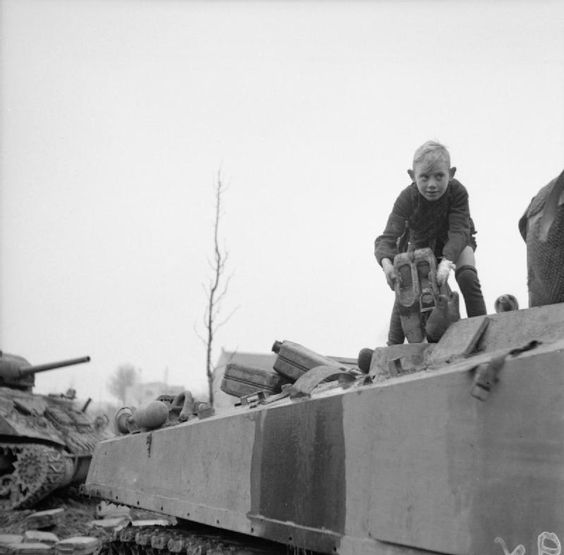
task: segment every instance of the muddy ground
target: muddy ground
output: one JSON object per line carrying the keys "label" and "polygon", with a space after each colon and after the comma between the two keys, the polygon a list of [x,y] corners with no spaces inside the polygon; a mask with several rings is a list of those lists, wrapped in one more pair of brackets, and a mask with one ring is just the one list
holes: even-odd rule
{"label": "muddy ground", "polygon": [[[55,534],[61,540],[79,536],[86,536],[97,537],[103,540],[110,539],[113,529],[104,529],[91,523],[104,517],[97,510],[100,501],[81,495],[77,488],[71,487],[56,492],[38,503],[33,510],[0,511],[0,534],[17,534],[22,535],[28,530],[38,530],[30,517],[39,511],[43,511],[62,508],[63,512],[57,518],[54,525],[41,529]],[[135,519],[154,518],[152,513],[131,510],[131,517]]]}
{"label": "muddy ground", "polygon": [[[33,510],[0,511],[0,553],[3,540],[10,541],[10,539],[2,536],[7,534],[24,535],[26,531],[49,532],[56,535],[59,541],[79,537],[94,537],[99,538],[106,552],[117,528],[99,526],[93,522],[107,519],[114,521],[126,511],[130,520],[147,520],[162,519],[164,515],[107,503],[82,495],[77,488],[71,487],[57,491],[37,504]],[[229,538],[237,547],[224,550],[214,549],[209,553],[229,553],[272,555],[316,555],[315,553],[298,548],[286,546],[254,538],[243,537],[233,534]],[[33,516],[40,512],[53,510],[63,508],[62,512],[56,511],[58,515],[53,526],[39,528],[33,525],[38,519]],[[170,519],[172,525],[176,519]],[[200,529],[195,533],[203,533]],[[118,525],[117,530],[122,528]]]}

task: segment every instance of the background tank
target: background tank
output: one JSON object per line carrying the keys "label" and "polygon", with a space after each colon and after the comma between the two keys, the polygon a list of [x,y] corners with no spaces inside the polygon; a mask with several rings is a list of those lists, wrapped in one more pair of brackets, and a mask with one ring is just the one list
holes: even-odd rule
{"label": "background tank", "polygon": [[[564,303],[465,319],[451,324],[437,344],[418,343],[377,348],[373,352],[368,376],[343,370],[355,379],[306,387],[322,366],[308,370],[291,387],[298,394],[266,396],[211,416],[101,441],[96,447],[84,489],[93,496],[175,517],[186,528],[189,521],[271,540],[298,550],[347,555],[530,555],[560,555],[564,538]],[[120,542],[135,542],[133,533],[124,529]],[[142,546],[134,544],[135,553],[144,553]]]}
{"label": "background tank", "polygon": [[87,362],[91,359],[84,357],[33,366],[23,357],[0,352],[0,510],[28,508],[57,488],[85,479],[95,444],[101,439],[107,439],[111,435],[100,426],[95,426],[85,413],[88,403],[81,407],[77,405],[73,389],[62,395],[42,395],[32,393],[36,373]]}

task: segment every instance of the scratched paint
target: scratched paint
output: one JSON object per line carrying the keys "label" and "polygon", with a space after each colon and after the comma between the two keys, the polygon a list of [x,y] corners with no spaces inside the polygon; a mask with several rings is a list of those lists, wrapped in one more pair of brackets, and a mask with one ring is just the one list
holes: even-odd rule
{"label": "scratched paint", "polygon": [[342,402],[340,396],[312,401],[299,401],[289,406],[275,408],[265,412],[262,421],[257,422],[251,473],[251,513],[283,522],[290,521],[302,526],[343,533],[345,520],[345,459]]}

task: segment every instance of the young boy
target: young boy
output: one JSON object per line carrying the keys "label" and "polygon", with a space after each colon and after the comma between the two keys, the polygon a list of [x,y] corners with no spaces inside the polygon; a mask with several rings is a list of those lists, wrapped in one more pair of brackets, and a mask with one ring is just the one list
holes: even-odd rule
{"label": "young boy", "polygon": [[[487,314],[475,265],[474,251],[476,247],[475,230],[469,211],[468,194],[464,186],[453,177],[457,168],[451,167],[449,151],[442,144],[429,140],[416,150],[413,161],[413,169],[407,171],[413,182],[402,191],[396,200],[384,231],[375,241],[375,256],[384,271],[388,284],[393,290],[396,277],[393,265],[395,255],[406,250],[430,247],[439,261],[437,269],[437,281],[440,286],[447,281],[450,271],[456,269],[455,276],[464,299],[468,317]],[[405,339],[397,307],[394,303],[388,338],[388,345],[403,343]]]}

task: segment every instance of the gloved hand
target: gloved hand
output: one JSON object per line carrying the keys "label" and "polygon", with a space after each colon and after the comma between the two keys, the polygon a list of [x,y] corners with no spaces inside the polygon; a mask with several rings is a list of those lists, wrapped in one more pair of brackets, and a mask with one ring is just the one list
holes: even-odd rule
{"label": "gloved hand", "polygon": [[448,279],[450,271],[456,268],[455,264],[449,260],[444,257],[439,264],[437,270],[436,274],[437,284],[440,286],[444,284]]}
{"label": "gloved hand", "polygon": [[382,267],[386,277],[387,282],[390,288],[394,291],[395,286],[395,282],[397,278],[396,273],[394,269],[393,263],[387,257],[382,260]]}

